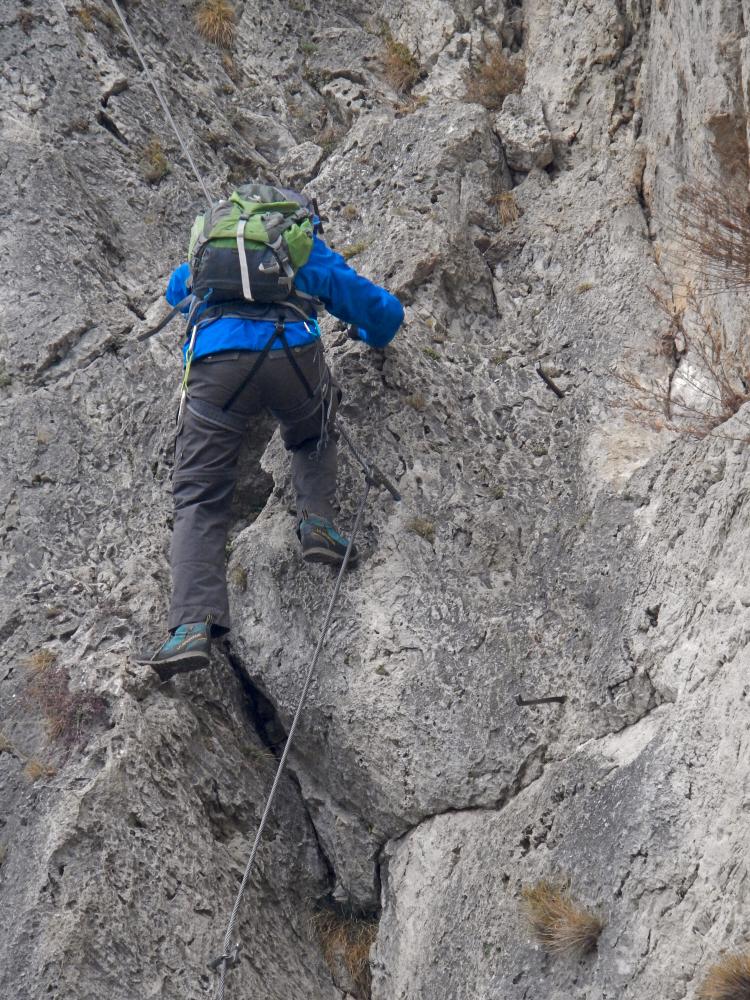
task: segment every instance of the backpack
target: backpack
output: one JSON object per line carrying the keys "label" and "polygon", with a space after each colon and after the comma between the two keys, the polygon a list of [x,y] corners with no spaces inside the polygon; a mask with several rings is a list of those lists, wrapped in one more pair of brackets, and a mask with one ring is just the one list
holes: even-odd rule
{"label": "backpack", "polygon": [[193,295],[212,304],[241,300],[260,303],[281,303],[296,294],[293,283],[296,271],[308,261],[313,246],[314,226],[314,207],[301,194],[267,185],[254,183],[239,186],[227,199],[214,202],[206,212],[197,216],[191,231],[188,256],[191,273]]}

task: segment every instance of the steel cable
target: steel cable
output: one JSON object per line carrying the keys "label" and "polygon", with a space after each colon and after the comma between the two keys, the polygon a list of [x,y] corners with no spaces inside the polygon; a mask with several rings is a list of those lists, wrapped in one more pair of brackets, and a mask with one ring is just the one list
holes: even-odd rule
{"label": "steel cable", "polygon": [[162,108],[166,118],[174,132],[199,184],[202,189],[207,202],[210,206],[212,202],[211,196],[187,146],[157,85],[155,80],[146,63],[140,48],[117,1],[118,0],[110,0],[122,24],[126,34],[143,68],[149,82]]}
{"label": "steel cable", "polygon": [[306,675],[299,700],[270,792],[262,815],[251,851],[233,907],[223,942],[223,953],[210,964],[220,974],[215,1000],[224,1000],[226,975],[228,968],[238,963],[239,941],[232,948],[232,939],[239,910],[250,876],[261,840],[298,725],[312,678],[329,629],[343,578],[360,525],[372,484],[368,478],[356,515],[346,552],[330,600],[317,645]]}

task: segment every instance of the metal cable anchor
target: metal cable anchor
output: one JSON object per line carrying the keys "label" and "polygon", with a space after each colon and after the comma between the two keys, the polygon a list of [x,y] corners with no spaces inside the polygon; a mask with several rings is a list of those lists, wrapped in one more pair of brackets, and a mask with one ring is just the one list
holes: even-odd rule
{"label": "metal cable anchor", "polygon": [[339,421],[337,425],[337,430],[347,445],[351,453],[363,470],[366,482],[370,485],[375,487],[382,486],[387,490],[395,501],[401,501],[402,497],[397,489],[379,467],[374,463],[367,461],[360,455],[347,432]]}
{"label": "metal cable anchor", "polygon": [[383,486],[390,494],[395,501],[401,501],[401,495],[394,486],[377,465],[371,464],[365,468],[365,478],[368,483],[373,486]]}
{"label": "metal cable anchor", "polygon": [[240,944],[238,941],[233,948],[211,960],[208,964],[208,968],[215,972],[222,966],[225,970],[233,968],[239,964]]}

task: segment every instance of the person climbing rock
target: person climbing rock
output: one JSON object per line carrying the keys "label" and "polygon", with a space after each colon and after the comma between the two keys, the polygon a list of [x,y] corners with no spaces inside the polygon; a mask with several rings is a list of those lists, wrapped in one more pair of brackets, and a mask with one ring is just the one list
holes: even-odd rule
{"label": "person climbing rock", "polygon": [[[296,497],[297,533],[304,561],[341,565],[349,542],[333,526],[337,470],[336,411],[342,397],[325,361],[317,319],[321,305],[350,327],[350,335],[377,349],[390,343],[403,321],[403,308],[397,298],[357,273],[322,240],[319,217],[312,203],[296,191],[259,184],[247,184],[197,218],[191,234],[189,261],[175,268],[165,295],[170,304],[188,315],[182,399],[178,421],[173,478],[174,521],[170,555],[173,589],[168,622],[169,635],[157,651],[138,660],[152,666],[163,678],[208,666],[212,637],[229,631],[230,623],[226,582],[225,547],[240,448],[260,413],[269,409],[279,426],[285,447],[291,454],[291,478]],[[357,561],[354,548],[349,563]]]}

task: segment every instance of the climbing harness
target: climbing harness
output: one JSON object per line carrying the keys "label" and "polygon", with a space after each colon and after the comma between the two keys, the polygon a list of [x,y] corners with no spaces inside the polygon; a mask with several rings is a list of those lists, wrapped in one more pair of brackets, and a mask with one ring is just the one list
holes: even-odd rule
{"label": "climbing harness", "polygon": [[235,926],[240,908],[254,864],[260,843],[289,754],[319,657],[329,630],[342,582],[360,526],[371,487],[384,486],[396,502],[401,499],[400,494],[377,466],[364,460],[356,449],[347,433],[340,429],[342,436],[358,463],[362,466],[365,476],[365,489],[359,503],[346,552],[337,577],[317,644],[306,674],[291,726],[261,818],[231,913],[225,935],[221,954],[209,962],[209,967],[220,977],[214,1000],[224,1000],[227,971],[239,963],[241,944],[239,940],[233,941]]}
{"label": "climbing harness", "polygon": [[171,126],[201,188],[207,201],[210,205],[212,200],[207,187],[195,164],[192,156],[172,116],[168,106],[159,89],[146,63],[140,48],[119,5],[118,0],[110,0],[123,26],[125,32],[143,68],[147,78],[161,106],[169,125]]}
{"label": "climbing harness", "polygon": [[[250,383],[268,356],[277,339],[281,344],[289,362],[302,384],[310,400],[315,397],[315,393],[295,357],[286,337],[284,321],[279,319],[276,322],[274,331],[262,349],[249,372],[222,407],[223,411],[228,411],[244,390]],[[313,323],[319,335],[318,321],[309,320],[304,323],[309,330],[308,323]]]}

